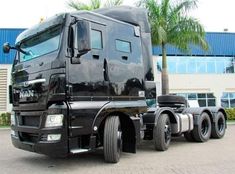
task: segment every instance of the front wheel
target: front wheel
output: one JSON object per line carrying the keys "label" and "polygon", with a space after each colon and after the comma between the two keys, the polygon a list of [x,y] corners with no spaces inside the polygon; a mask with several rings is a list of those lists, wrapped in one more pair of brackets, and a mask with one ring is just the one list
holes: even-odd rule
{"label": "front wheel", "polygon": [[157,124],[155,125],[153,133],[154,143],[155,150],[162,151],[164,151],[168,149],[170,144],[171,138],[171,128],[169,116],[166,114],[161,114],[158,119],[157,122]]}
{"label": "front wheel", "polygon": [[122,134],[120,121],[118,116],[111,116],[106,119],[104,130],[104,157],[106,162],[112,163],[116,163],[119,161],[122,149]]}

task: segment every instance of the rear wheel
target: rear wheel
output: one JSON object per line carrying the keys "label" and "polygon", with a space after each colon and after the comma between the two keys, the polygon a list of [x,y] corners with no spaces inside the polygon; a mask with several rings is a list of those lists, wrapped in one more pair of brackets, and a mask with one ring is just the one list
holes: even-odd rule
{"label": "rear wheel", "polygon": [[204,142],[208,141],[211,135],[211,128],[212,130],[211,122],[210,118],[208,114],[204,112],[205,113],[202,113],[199,119],[199,121],[198,125],[194,126],[194,128],[192,132],[193,138],[194,136],[195,141],[200,142]]}
{"label": "rear wheel", "polygon": [[122,149],[122,134],[120,121],[118,116],[111,116],[106,119],[104,130],[104,157],[106,162],[112,163],[116,163],[119,161]]}
{"label": "rear wheel", "polygon": [[155,150],[162,151],[164,151],[168,149],[170,144],[171,138],[171,128],[169,116],[166,114],[161,114],[158,119],[157,122],[157,124],[155,125],[153,133],[154,143]]}
{"label": "rear wheel", "polygon": [[214,123],[212,123],[212,128],[211,137],[214,138],[218,138],[218,139],[223,137],[225,133],[226,126],[226,122],[224,114],[222,112],[218,112],[217,117],[216,115],[216,119]]}

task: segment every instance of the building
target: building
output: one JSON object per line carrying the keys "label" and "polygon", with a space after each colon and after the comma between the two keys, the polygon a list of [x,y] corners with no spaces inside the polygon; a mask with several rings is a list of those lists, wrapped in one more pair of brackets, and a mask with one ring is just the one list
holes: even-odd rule
{"label": "building", "polygon": [[[208,51],[204,51],[196,47],[192,47],[191,53],[182,53],[177,49],[171,46],[167,46],[167,59],[169,75],[169,87],[170,93],[180,95],[185,97],[190,100],[197,100],[200,106],[222,106],[228,108],[235,107],[235,33],[206,33],[206,39],[209,44],[210,48]],[[159,71],[161,68],[161,49],[158,47],[153,47],[153,55],[158,55],[154,59],[155,68],[159,70],[155,72],[155,77],[157,77],[157,81],[160,81],[160,75]]]}
{"label": "building", "polygon": [[[210,46],[210,50],[206,52],[196,47],[192,47],[190,54],[186,54],[171,46],[167,47],[167,51],[169,75],[169,79],[170,93],[184,96],[190,100],[197,100],[201,106],[214,106],[235,107],[235,58],[235,33],[206,33],[206,38]],[[15,56],[15,52],[11,50],[10,54],[4,54],[1,48],[0,50],[0,112],[10,112],[11,108],[8,97],[8,86],[10,83],[11,65]],[[4,42],[8,41],[12,45],[13,45],[18,34],[22,32],[25,29],[0,29],[0,45],[2,46]],[[153,46],[153,52],[154,70],[157,83],[159,87],[160,78],[161,60],[161,51],[160,47]],[[157,89],[158,95],[162,89]]]}
{"label": "building", "polygon": [[12,45],[14,45],[16,37],[17,37],[19,33],[20,33],[25,29],[0,29],[0,72],[0,113],[5,112],[10,112],[11,110],[11,104],[9,104],[8,91],[8,86],[10,83],[11,65],[13,61],[15,54],[14,50],[9,53],[11,54],[4,54],[2,48],[3,43],[8,42]]}

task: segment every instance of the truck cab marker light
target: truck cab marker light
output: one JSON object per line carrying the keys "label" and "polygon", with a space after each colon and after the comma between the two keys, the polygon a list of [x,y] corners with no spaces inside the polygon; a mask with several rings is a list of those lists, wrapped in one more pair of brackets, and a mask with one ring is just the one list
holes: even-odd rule
{"label": "truck cab marker light", "polygon": [[97,129],[97,126],[94,126],[93,130],[96,131],[97,131],[98,127]]}

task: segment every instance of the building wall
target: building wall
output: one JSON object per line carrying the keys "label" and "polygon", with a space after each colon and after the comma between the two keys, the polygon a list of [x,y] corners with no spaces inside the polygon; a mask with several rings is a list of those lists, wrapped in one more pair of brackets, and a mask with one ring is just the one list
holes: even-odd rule
{"label": "building wall", "polygon": [[[169,73],[169,92],[174,94],[185,93],[213,93],[216,98],[216,106],[221,106],[221,99],[223,92],[234,92],[235,94],[235,82],[234,84],[235,77],[235,73],[219,74],[173,74]],[[154,56],[153,58],[154,66],[155,64],[154,69],[155,81],[159,83],[161,82],[161,75],[160,71],[157,70],[157,63],[158,59],[162,59],[158,56]]]}
{"label": "building wall", "polygon": [[[0,51],[0,113],[6,112],[10,112],[13,105],[9,104],[8,87],[10,85],[11,75],[11,68],[15,54],[15,50],[11,50],[9,54],[5,54],[1,48]],[[0,48],[5,42],[9,42],[11,46],[14,46],[16,38],[24,29],[2,28],[0,30]]]}
{"label": "building wall", "polygon": [[11,77],[10,79],[11,69],[11,65],[7,64],[0,64],[0,113],[7,112],[11,112],[12,106],[9,102],[9,95],[8,97],[9,91],[8,86],[10,85],[10,81]]}
{"label": "building wall", "polygon": [[233,74],[220,75],[215,74],[211,75],[207,74],[196,74],[192,75],[184,74],[173,74],[169,75],[169,83],[170,93],[213,93],[216,98],[216,104],[217,106],[221,106],[221,101],[222,93],[225,92],[235,92],[235,87],[234,83],[235,75]]}
{"label": "building wall", "polygon": [[[181,51],[175,47],[171,45],[166,45],[167,55],[168,61],[167,61],[169,73],[169,87],[170,93],[178,94],[186,97],[192,99],[191,94],[196,93],[198,101],[201,100],[202,96],[206,93],[206,96],[213,96],[209,98],[214,100],[217,106],[220,106],[221,103],[223,107],[235,107],[235,85],[234,81],[235,77],[235,33],[221,32],[223,33],[207,32],[205,38],[209,45],[209,50],[205,51],[194,45],[190,45],[190,52],[185,53]],[[160,73],[161,69],[161,56],[162,54],[160,46],[153,46],[153,54],[155,55],[154,62],[154,68],[159,70],[155,70],[156,81],[161,81],[161,77]]]}

